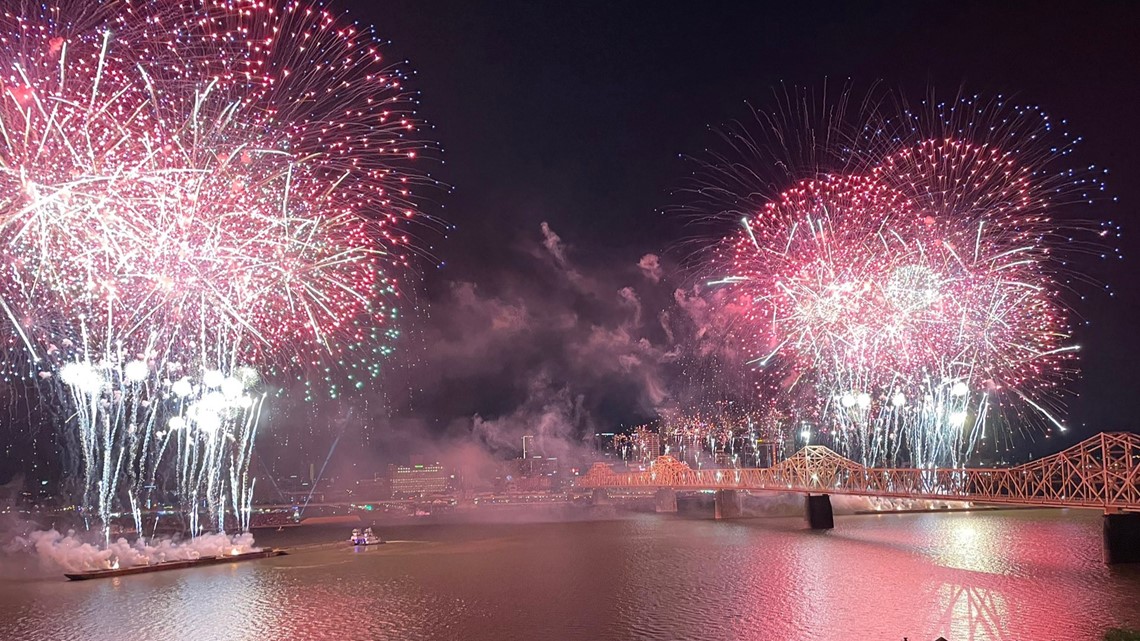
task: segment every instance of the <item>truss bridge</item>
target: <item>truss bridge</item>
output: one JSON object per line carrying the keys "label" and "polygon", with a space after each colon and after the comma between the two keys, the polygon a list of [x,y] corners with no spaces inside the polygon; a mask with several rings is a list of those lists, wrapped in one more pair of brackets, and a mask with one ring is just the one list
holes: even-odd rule
{"label": "truss bridge", "polygon": [[1105,515],[1106,560],[1140,560],[1140,436],[1129,433],[1102,433],[1056,454],[1029,463],[1007,468],[868,468],[821,446],[808,446],[770,468],[708,469],[696,470],[668,455],[659,457],[645,471],[617,472],[605,464],[597,463],[577,481],[579,487],[595,489],[595,498],[604,498],[607,488],[656,488],[658,511],[676,511],[676,490],[717,490],[716,511],[718,519],[740,516],[740,491],[770,491],[804,493],[806,518],[812,529],[830,529],[833,525],[829,494],[878,497],[960,501],[989,504],[1101,509]]}

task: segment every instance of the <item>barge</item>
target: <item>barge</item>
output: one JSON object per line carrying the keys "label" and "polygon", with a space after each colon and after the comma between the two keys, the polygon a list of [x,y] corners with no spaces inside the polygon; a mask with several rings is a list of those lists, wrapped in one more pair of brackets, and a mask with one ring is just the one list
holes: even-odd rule
{"label": "barge", "polygon": [[64,574],[67,579],[75,581],[115,577],[197,567],[268,558],[285,555],[286,551],[270,548],[243,553],[193,559],[168,561],[161,563],[120,568],[94,570]]}

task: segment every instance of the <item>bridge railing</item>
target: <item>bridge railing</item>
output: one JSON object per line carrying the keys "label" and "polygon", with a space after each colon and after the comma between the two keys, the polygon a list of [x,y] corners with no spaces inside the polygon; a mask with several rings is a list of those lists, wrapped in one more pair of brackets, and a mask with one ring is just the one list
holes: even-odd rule
{"label": "bridge railing", "polygon": [[1113,510],[1140,510],[1140,436],[1128,433],[1102,433],[1052,456],[1011,468],[867,468],[822,446],[808,446],[771,468],[719,469],[695,470],[671,457],[662,456],[646,471],[619,473],[604,464],[597,464],[578,481],[581,487],[664,487],[702,489],[746,489],[867,495],[887,497],[941,499],[1035,505],[1094,507]]}

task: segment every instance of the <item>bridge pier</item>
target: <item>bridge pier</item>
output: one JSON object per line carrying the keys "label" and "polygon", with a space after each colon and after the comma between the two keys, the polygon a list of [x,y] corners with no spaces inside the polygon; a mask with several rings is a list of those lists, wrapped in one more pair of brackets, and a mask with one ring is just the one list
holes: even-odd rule
{"label": "bridge pier", "polygon": [[810,528],[814,530],[827,529],[833,529],[834,525],[833,513],[829,495],[825,494],[815,495],[807,494],[805,498],[805,518]]}
{"label": "bridge pier", "polygon": [[660,488],[656,490],[655,499],[655,510],[659,513],[674,513],[678,512],[676,491],[671,488]]}
{"label": "bridge pier", "polygon": [[727,519],[738,518],[742,516],[742,502],[741,497],[737,490],[729,489],[716,490],[714,503],[715,509],[715,519]]}
{"label": "bridge pier", "polygon": [[594,505],[607,505],[611,503],[610,497],[606,488],[595,488],[592,490],[591,503]]}
{"label": "bridge pier", "polygon": [[1115,512],[1117,513],[1106,513],[1103,517],[1103,529],[1104,559],[1107,564],[1134,563],[1140,562],[1140,513]]}

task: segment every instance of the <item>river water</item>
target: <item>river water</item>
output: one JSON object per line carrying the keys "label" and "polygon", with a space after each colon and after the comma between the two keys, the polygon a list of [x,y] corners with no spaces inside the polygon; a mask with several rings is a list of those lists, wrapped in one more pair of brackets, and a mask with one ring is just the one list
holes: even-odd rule
{"label": "river water", "polygon": [[1092,511],[1023,510],[990,512],[840,516],[833,532],[810,532],[798,518],[758,518],[724,522],[688,516],[642,514],[606,520],[553,523],[423,525],[379,528],[390,544],[355,551],[346,544],[318,545],[348,535],[339,529],[301,529],[262,536],[260,543],[298,546],[289,557],[72,584],[56,574],[8,575],[0,583],[0,640],[9,641],[58,639],[91,641],[456,639],[465,641],[651,639],[858,639],[921,640],[946,639],[1072,640],[1099,639],[1109,626],[1140,627],[1140,567],[1106,566],[1101,561],[1100,516]]}

